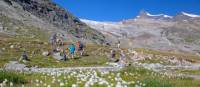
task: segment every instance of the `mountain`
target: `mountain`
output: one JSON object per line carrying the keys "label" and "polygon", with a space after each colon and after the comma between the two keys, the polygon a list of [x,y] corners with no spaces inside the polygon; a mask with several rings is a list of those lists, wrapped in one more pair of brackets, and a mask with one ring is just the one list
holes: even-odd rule
{"label": "mountain", "polygon": [[110,41],[111,44],[115,44],[118,40],[121,41],[122,46],[124,47],[131,48],[129,47],[136,48],[145,48],[152,49],[170,51],[183,52],[198,53],[196,54],[200,53],[200,20],[198,15],[192,15],[188,13],[184,13],[182,12],[173,17],[162,14],[156,15],[151,15],[150,13],[143,11],[141,11],[137,17],[133,19],[124,20],[119,22],[101,22],[93,21],[82,19],[81,21],[85,22],[88,25],[97,30],[101,32],[105,35],[107,40]]}
{"label": "mountain", "polygon": [[184,12],[181,12],[177,14],[174,18],[175,21],[182,21],[193,20],[198,19],[199,21],[200,17],[199,15],[197,15]]}
{"label": "mountain", "polygon": [[45,37],[49,37],[52,34],[56,32],[63,33],[61,34],[70,36],[75,39],[80,39],[80,40],[84,39],[91,42],[101,43],[105,42],[103,34],[91,28],[84,23],[80,21],[77,17],[73,16],[71,13],[57,5],[50,0],[1,0],[0,3],[0,23],[1,29],[0,27],[1,33],[8,34],[12,36],[28,36],[26,37],[32,36],[37,37],[39,33],[41,33],[46,34],[42,36],[48,35]]}
{"label": "mountain", "polygon": [[169,20],[173,18],[173,17],[168,15],[162,14],[153,15],[143,10],[141,12],[140,10],[139,16],[136,17],[139,18],[146,18],[160,20]]}

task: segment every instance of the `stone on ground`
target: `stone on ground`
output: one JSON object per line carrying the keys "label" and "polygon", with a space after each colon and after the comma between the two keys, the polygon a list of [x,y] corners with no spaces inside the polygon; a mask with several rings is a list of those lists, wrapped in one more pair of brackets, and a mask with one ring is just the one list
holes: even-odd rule
{"label": "stone on ground", "polygon": [[59,60],[63,59],[63,58],[58,51],[57,53],[53,53],[53,57],[54,59]]}
{"label": "stone on ground", "polygon": [[25,64],[21,64],[16,61],[10,61],[9,63],[5,64],[4,69],[6,70],[19,71],[27,71],[28,69]]}
{"label": "stone on ground", "polygon": [[50,52],[46,51],[42,52],[42,55],[45,56],[49,56],[50,54]]}

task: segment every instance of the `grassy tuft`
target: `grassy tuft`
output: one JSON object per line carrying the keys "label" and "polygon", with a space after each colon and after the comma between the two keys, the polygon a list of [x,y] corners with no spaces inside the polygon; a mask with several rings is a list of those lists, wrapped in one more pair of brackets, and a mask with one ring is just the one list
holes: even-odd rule
{"label": "grassy tuft", "polygon": [[24,84],[28,82],[26,81],[24,76],[22,74],[11,72],[4,71],[0,71],[0,83],[2,83],[6,78],[9,82],[13,82],[15,84]]}

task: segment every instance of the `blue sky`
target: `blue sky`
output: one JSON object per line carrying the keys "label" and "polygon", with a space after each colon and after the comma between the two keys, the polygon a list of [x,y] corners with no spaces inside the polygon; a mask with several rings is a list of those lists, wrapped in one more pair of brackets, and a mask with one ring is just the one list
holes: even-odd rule
{"label": "blue sky", "polygon": [[133,18],[138,15],[138,14],[142,9],[152,14],[157,14],[162,13],[173,16],[182,11],[195,14],[200,14],[200,0],[53,0],[53,1],[69,11],[77,17],[87,19],[99,21],[120,21],[120,20]]}

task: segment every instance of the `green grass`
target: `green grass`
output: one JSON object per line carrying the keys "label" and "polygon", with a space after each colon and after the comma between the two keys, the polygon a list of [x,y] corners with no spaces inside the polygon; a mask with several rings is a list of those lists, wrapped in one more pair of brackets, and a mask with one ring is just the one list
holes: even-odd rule
{"label": "green grass", "polygon": [[170,57],[174,56],[178,58],[179,59],[184,59],[193,63],[200,63],[200,56],[194,55],[195,54],[183,53],[172,52],[166,51],[160,51],[148,49],[139,48],[135,48],[137,49],[133,49],[137,51],[137,52],[141,52],[145,54],[161,55],[164,56],[172,56]]}
{"label": "green grass", "polygon": [[190,74],[196,75],[200,75],[200,70],[180,70],[178,71],[177,72],[177,73]]}
{"label": "green grass", "polygon": [[0,83],[1,83],[6,79],[10,82],[14,83],[15,84],[24,84],[28,82],[26,81],[24,76],[21,74],[13,72],[0,71]]}
{"label": "green grass", "polygon": [[161,58],[153,58],[151,59],[147,59],[138,61],[141,63],[145,63],[149,64],[153,63],[156,64],[154,63],[159,63],[163,65],[175,65]]}
{"label": "green grass", "polygon": [[[134,81],[135,83],[129,85],[128,87],[133,87],[137,84],[143,83],[144,85],[145,83],[145,87],[199,87],[200,83],[199,84],[199,80],[195,80],[188,78],[183,78],[171,77],[164,75],[151,71],[141,68],[132,67],[128,67],[118,72],[111,72],[102,76],[103,75],[98,75],[98,76],[107,80],[110,84],[114,84],[115,85],[117,83],[114,78],[116,77],[118,73],[120,73],[120,77],[124,80],[129,82],[130,81]],[[42,80],[47,82],[45,83],[51,84],[55,87],[59,87],[59,83],[51,83],[52,81],[51,77],[47,77],[50,79],[46,80],[45,81],[44,75],[42,78],[41,76],[43,75],[37,74],[34,74],[30,75],[29,79],[33,79],[33,80],[37,79],[41,79]],[[64,79],[65,75],[67,78],[68,74],[64,75],[62,75],[57,78],[61,80],[62,81],[68,81],[68,85],[65,86],[71,86],[71,85],[76,83],[77,81],[76,75],[71,77],[71,78]],[[94,84],[92,87],[107,87],[104,85]],[[83,82],[79,84],[79,87],[83,87],[85,83],[86,82]],[[111,78],[108,77],[110,76]],[[84,73],[83,71],[82,73]],[[33,76],[35,77],[32,77]]]}
{"label": "green grass", "polygon": [[82,67],[87,66],[101,66],[105,65],[106,61],[107,63],[107,58],[103,56],[101,57],[97,57],[99,58],[90,56],[78,57],[80,58],[76,57],[75,58],[77,59],[69,59],[66,61],[57,60],[51,57],[46,57],[46,58],[42,56],[37,56],[39,57],[32,58],[31,61],[26,63],[26,65],[30,66],[29,67],[33,66],[44,67],[58,67],[56,68],[61,67],[79,67],[84,66]]}
{"label": "green grass", "polygon": [[[113,84],[113,87],[117,84],[115,78],[120,72],[120,76],[122,79],[123,80],[127,82],[135,82],[130,84],[129,83],[128,87],[133,87],[142,83],[142,85],[146,85],[143,87],[199,87],[200,83],[199,84],[199,80],[195,80],[190,78],[182,78],[169,76],[161,74],[139,67],[134,67],[130,66],[125,68],[120,71],[116,72],[110,72],[106,74],[100,74],[102,73],[97,71],[97,76],[104,79],[110,83],[108,84]],[[21,87],[22,83],[23,85],[24,83],[25,87],[38,87],[35,85],[39,84],[40,87],[42,87],[45,85],[43,84],[50,85],[52,86],[50,87],[60,87],[60,83],[63,82],[68,84],[65,84],[65,87],[69,87],[73,84],[78,84],[78,87],[84,87],[86,81],[80,81],[80,83],[76,83],[79,82],[79,79],[77,78],[78,74],[84,74],[88,73],[89,75],[92,74],[90,70],[89,74],[88,71],[78,72],[76,74],[68,73],[69,74],[54,75],[38,73],[18,73],[14,72],[14,73],[9,72],[5,72],[1,71],[0,74],[1,80],[3,75],[3,80],[6,78],[10,81],[14,82],[14,84],[17,84],[16,87]],[[96,83],[91,87],[106,87],[106,85],[104,84],[100,84]],[[53,79],[55,79],[54,83],[53,80]]]}
{"label": "green grass", "polygon": [[[10,61],[18,61],[22,54],[24,50],[26,50],[31,61],[26,64],[30,67],[32,66],[45,67],[66,67],[85,66],[100,66],[105,65],[105,64],[108,60],[106,55],[103,53],[108,52],[109,52],[109,49],[105,49],[107,48],[102,46],[88,45],[86,47],[85,54],[87,54],[87,56],[80,57],[76,56],[76,59],[70,59],[67,61],[59,61],[55,59],[51,56],[45,57],[46,56],[42,56],[42,51],[51,51],[51,46],[46,42],[41,40],[33,39],[34,40],[28,39],[10,38],[8,38],[5,40],[0,41],[1,44],[0,45],[1,48],[6,48],[6,50],[1,52],[0,55],[0,67],[2,67],[7,63]],[[11,44],[16,46],[16,45],[21,47],[12,49],[10,47]],[[35,56],[32,56],[33,51],[37,52]],[[100,48],[102,48],[101,50],[97,50]],[[98,54],[101,53],[103,54]],[[48,44],[45,44],[46,43]],[[18,44],[20,45],[17,45]]]}
{"label": "green grass", "polygon": [[147,59],[139,61],[139,62],[144,63],[159,63],[164,62],[160,59],[155,58],[151,59]]}
{"label": "green grass", "polygon": [[[190,78],[182,78],[172,77],[164,75],[154,72],[141,68],[128,67],[121,71],[121,76],[124,80],[131,81],[139,81],[144,83],[147,85],[144,87],[198,87],[200,85],[199,80],[194,80]],[[129,75],[131,74],[126,75],[125,73],[132,73],[135,75]]]}
{"label": "green grass", "polygon": [[[30,57],[31,55],[31,53],[36,50],[48,50],[50,49],[48,44],[43,44],[46,42],[40,41],[31,40],[23,39],[11,38],[7,38],[4,40],[0,41],[0,48],[4,48],[7,50],[3,50],[0,54],[0,67],[3,67],[5,63],[9,63],[7,62],[15,60],[14,61],[20,60],[19,59],[24,50],[26,50],[28,53]],[[13,49],[10,48],[11,45],[17,46],[19,46]],[[41,55],[41,52],[39,51],[40,53],[37,54]]]}

